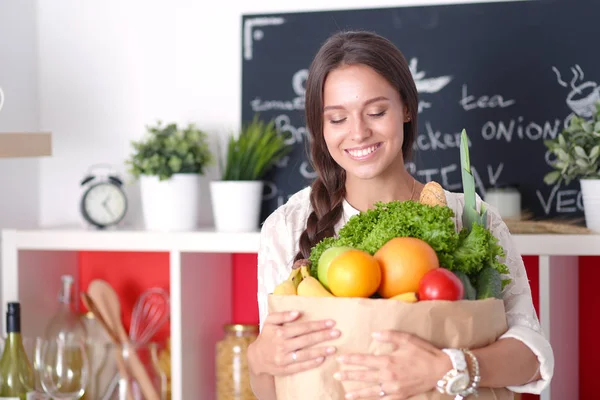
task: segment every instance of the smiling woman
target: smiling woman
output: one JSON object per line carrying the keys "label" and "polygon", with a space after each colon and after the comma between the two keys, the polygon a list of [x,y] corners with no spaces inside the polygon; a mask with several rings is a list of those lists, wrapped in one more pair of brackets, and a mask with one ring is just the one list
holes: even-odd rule
{"label": "smiling woman", "polygon": [[329,74],[324,86],[324,115],[323,134],[330,156],[347,172],[346,185],[354,185],[357,180],[372,180],[371,185],[381,186],[387,184],[386,180],[395,179],[404,161],[402,150],[404,139],[404,124],[410,121],[411,117],[397,90],[392,87],[385,78],[366,65],[349,64],[336,69]]}
{"label": "smiling woman", "polygon": [[[248,359],[253,389],[260,400],[276,399],[274,376],[286,376],[318,367],[338,350],[329,342],[343,334],[336,326],[335,314],[322,321],[297,321],[301,315],[294,310],[268,313],[268,294],[289,275],[295,261],[310,259],[311,249],[325,238],[336,236],[353,214],[372,209],[377,202],[419,200],[424,185],[412,177],[405,167],[416,137],[418,108],[418,94],[408,64],[400,51],[388,40],[370,32],[339,32],[325,42],[312,61],[306,85],[306,123],[311,136],[311,157],[317,176],[312,185],[295,194],[267,218],[262,228],[258,261],[258,296],[261,330],[259,337],[248,349]],[[533,305],[531,292],[522,258],[515,249],[507,227],[493,208],[488,207],[488,227],[506,252],[506,263],[510,271],[511,281],[502,293],[509,329],[497,341],[486,347],[473,349],[441,349],[415,336],[395,331],[373,334],[377,340],[384,340],[396,345],[391,355],[353,354],[337,361],[348,364],[334,376],[343,382],[358,381],[364,382],[364,389],[346,393],[346,398],[359,399],[379,396],[385,400],[402,399],[437,389],[449,395],[464,395],[474,387],[507,388],[516,392],[540,393],[551,381],[554,360],[551,347],[542,333]],[[465,197],[461,194],[444,191],[447,206],[453,211],[455,227],[460,230]]]}

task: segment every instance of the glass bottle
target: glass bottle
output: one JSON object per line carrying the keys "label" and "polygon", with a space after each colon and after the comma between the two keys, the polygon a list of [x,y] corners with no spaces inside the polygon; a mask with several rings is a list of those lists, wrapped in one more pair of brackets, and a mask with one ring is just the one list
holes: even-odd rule
{"label": "glass bottle", "polygon": [[62,287],[59,293],[58,300],[59,307],[55,314],[47,325],[45,335],[48,340],[54,340],[58,338],[67,341],[78,341],[83,340],[86,344],[88,336],[85,325],[77,313],[72,308],[72,295],[73,275],[64,275],[61,277]]}
{"label": "glass bottle", "polygon": [[258,325],[228,324],[224,326],[225,335],[216,345],[216,381],[217,400],[256,400],[251,387],[248,371],[247,358],[247,351],[248,347],[257,337],[259,329]]}
{"label": "glass bottle", "polygon": [[7,336],[2,356],[0,359],[0,399],[11,399],[26,400],[34,394],[34,376],[33,369],[24,348],[21,333],[20,303],[16,302],[10,302],[8,306],[6,318],[6,326]]}
{"label": "glass bottle", "polygon": [[[86,356],[90,359],[91,353],[91,348],[86,327],[79,314],[74,311],[73,307],[73,302],[72,289],[74,280],[72,275],[61,275],[62,286],[58,296],[58,309],[46,327],[45,334],[46,339],[50,341],[55,341],[59,339],[69,346],[74,346],[81,342],[85,343],[87,352]],[[80,400],[90,400],[90,396],[86,395],[89,391],[89,386]]]}

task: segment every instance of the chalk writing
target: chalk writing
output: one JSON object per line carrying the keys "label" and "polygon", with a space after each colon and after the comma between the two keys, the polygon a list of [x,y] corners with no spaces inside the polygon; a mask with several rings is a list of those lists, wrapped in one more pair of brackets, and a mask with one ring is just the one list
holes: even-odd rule
{"label": "chalk writing", "polygon": [[312,168],[311,164],[307,161],[303,161],[299,167],[299,171],[302,177],[306,179],[314,179],[317,177],[317,173]]}
{"label": "chalk writing", "polygon": [[410,60],[409,64],[409,68],[415,82],[416,88],[419,93],[436,93],[438,92],[448,85],[448,83],[452,80],[452,76],[444,76],[432,78],[425,78],[425,72],[417,70],[418,58],[415,57]]}
{"label": "chalk writing", "polygon": [[288,164],[289,166],[290,157],[291,156],[287,155],[275,162],[275,167],[280,168],[287,168]]}
{"label": "chalk writing", "polygon": [[423,100],[419,100],[418,107],[418,113],[420,113],[424,111],[426,109],[431,108],[432,104],[429,102]]}
{"label": "chalk writing", "polygon": [[286,140],[286,144],[291,145],[302,142],[304,141],[304,137],[308,135],[308,132],[305,126],[300,127],[296,127],[292,125],[290,116],[286,114],[281,114],[274,118],[274,123],[276,128],[278,132],[283,133],[288,133],[289,135]]}
{"label": "chalk writing", "polygon": [[297,97],[291,100],[263,100],[258,97],[250,101],[253,112],[261,112],[273,110],[293,111],[294,110],[304,110],[305,106],[304,98]]}
{"label": "chalk writing", "polygon": [[490,108],[505,108],[515,104],[515,100],[510,99],[506,100],[500,95],[493,95],[491,96],[483,95],[477,98],[474,96],[468,94],[468,89],[465,83],[462,87],[462,94],[461,99],[459,102],[465,111],[467,111],[479,108],[481,109]]}
{"label": "chalk writing", "polygon": [[293,74],[291,85],[296,97],[290,100],[263,100],[259,97],[255,97],[250,103],[253,112],[262,112],[272,110],[291,111],[304,110],[305,106],[305,83],[308,76],[308,69],[302,69]]}
{"label": "chalk writing", "polygon": [[244,58],[247,60],[253,60],[253,50],[254,40],[260,40],[264,37],[264,33],[261,29],[259,32],[253,32],[254,27],[262,27],[276,25],[280,25],[284,23],[285,19],[281,17],[260,17],[256,18],[250,18],[245,20],[244,25]]}
{"label": "chalk writing", "polygon": [[559,183],[553,186],[548,195],[544,195],[540,189],[536,190],[536,195],[546,215],[550,214],[552,210],[557,213],[570,213],[584,210],[581,191],[570,189],[559,189]]}
{"label": "chalk writing", "polygon": [[557,119],[551,121],[547,121],[542,124],[537,123],[532,121],[524,124],[524,118],[520,116],[516,119],[510,119],[508,122],[500,121],[495,122],[491,121],[486,122],[481,129],[481,135],[484,140],[504,140],[510,143],[514,137],[521,139],[527,139],[532,141],[554,139],[560,131],[564,121]]}
{"label": "chalk writing", "polygon": [[438,130],[434,130],[430,122],[426,121],[424,124],[425,129],[425,133],[418,134],[413,146],[415,150],[427,151],[432,150],[444,150],[450,148],[458,148],[460,145],[460,132],[450,133],[443,133]]}
{"label": "chalk writing", "polygon": [[[462,186],[462,177],[460,171],[460,167],[459,163],[453,163],[437,168],[431,168],[417,169],[414,162],[408,162],[406,165],[407,171],[424,182],[428,182],[432,180],[440,183],[446,190],[453,191],[461,190]],[[482,197],[486,195],[486,188],[496,185],[502,173],[504,166],[503,162],[498,164],[486,164],[482,170],[488,172],[482,176],[479,172],[479,168],[473,165],[471,167],[475,182],[476,188]]]}

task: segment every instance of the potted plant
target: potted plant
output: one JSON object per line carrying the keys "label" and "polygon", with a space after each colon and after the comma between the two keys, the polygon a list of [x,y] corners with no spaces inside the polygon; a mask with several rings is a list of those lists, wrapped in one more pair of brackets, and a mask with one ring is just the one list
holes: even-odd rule
{"label": "potted plant", "polygon": [[147,135],[139,141],[132,141],[133,152],[126,162],[130,167],[129,171],[140,183],[142,208],[146,229],[164,231],[184,231],[196,229],[199,217],[200,203],[200,181],[207,168],[213,161],[213,155],[208,145],[206,133],[199,129],[192,122],[182,129],[175,123],[164,125],[159,121],[153,126],[147,126]]}
{"label": "potted plant", "polygon": [[221,179],[211,182],[211,197],[216,231],[239,232],[246,232],[258,229],[264,185],[262,178],[275,164],[291,150],[283,134],[279,133],[275,127],[274,121],[264,122],[256,114],[251,121],[243,126],[238,136],[230,135],[228,139],[224,159],[220,158]]}
{"label": "potted plant", "polygon": [[579,180],[583,202],[586,225],[592,231],[600,232],[600,102],[596,102],[596,111],[589,120],[576,115],[571,118],[567,127],[555,138],[544,142],[549,151],[556,157],[552,164],[554,170],[545,175],[544,182],[549,185],[559,184],[563,182],[567,185],[575,180]]}

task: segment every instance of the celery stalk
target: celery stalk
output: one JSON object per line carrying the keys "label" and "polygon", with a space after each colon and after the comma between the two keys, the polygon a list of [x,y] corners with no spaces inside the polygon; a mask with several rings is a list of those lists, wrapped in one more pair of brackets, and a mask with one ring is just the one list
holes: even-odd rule
{"label": "celery stalk", "polygon": [[464,195],[464,207],[462,217],[463,228],[464,226],[469,232],[475,222],[487,228],[487,211],[482,204],[481,212],[477,211],[476,202],[476,195],[474,178],[471,172],[467,133],[464,128],[461,133],[461,143],[460,148],[461,170],[462,180]]}

